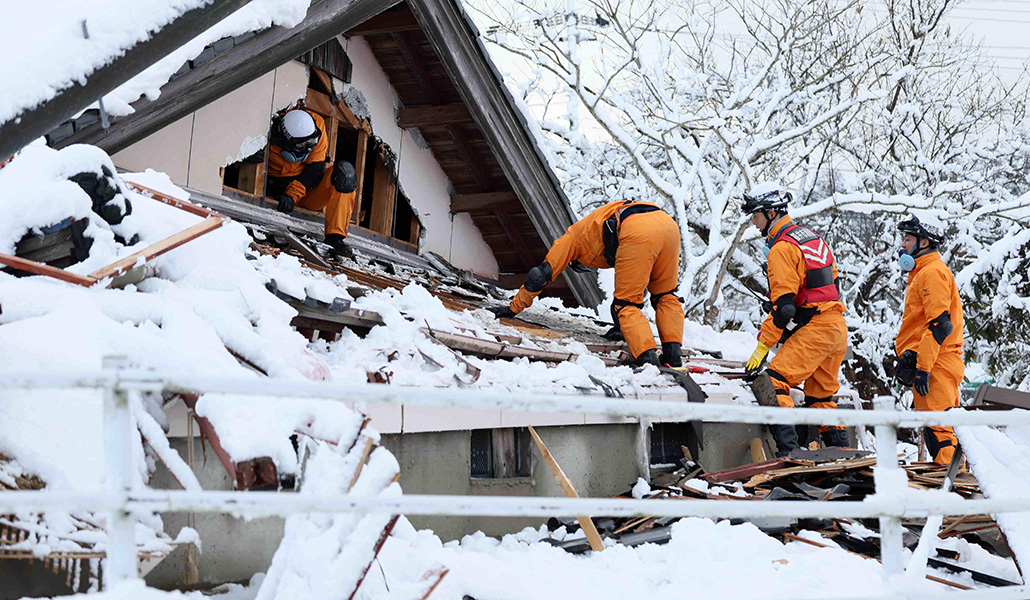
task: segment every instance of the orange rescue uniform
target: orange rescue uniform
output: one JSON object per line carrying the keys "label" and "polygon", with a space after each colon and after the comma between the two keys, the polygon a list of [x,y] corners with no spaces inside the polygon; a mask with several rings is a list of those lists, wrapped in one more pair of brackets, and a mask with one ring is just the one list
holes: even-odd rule
{"label": "orange rescue uniform", "polygon": [[[573,260],[588,267],[600,269],[611,267],[604,255],[603,229],[605,221],[613,215],[631,207],[654,207],[653,211],[630,214],[620,219],[618,234],[619,243],[616,256],[614,297],[626,303],[618,313],[619,325],[634,358],[656,347],[653,333],[641,310],[646,290],[651,293],[656,313],[656,323],[662,343],[682,343],[684,313],[681,303],[674,293],[678,286],[679,259],[681,238],[679,229],[674,220],[652,203],[617,201],[600,207],[568,228],[565,234],[555,241],[545,259],[552,269],[551,281],[555,280]],[[532,292],[522,286],[510,304],[510,309],[516,314],[530,306],[540,291]]]}
{"label": "orange rescue uniform", "polygon": [[[940,411],[959,406],[959,386],[964,376],[963,347],[964,341],[962,304],[953,274],[942,260],[938,252],[934,251],[915,258],[915,266],[909,273],[902,324],[896,339],[895,349],[898,356],[910,349],[917,353],[916,369],[929,373],[929,392],[923,397],[913,389],[914,408],[921,411]],[[950,427],[924,427],[924,436],[936,463],[946,464],[951,461],[958,440]],[[939,345],[929,324],[945,312],[949,312],[952,330]]]}
{"label": "orange rescue uniform", "polygon": [[[831,397],[839,391],[839,371],[847,350],[847,329],[844,317],[845,305],[839,300],[798,303],[797,313],[816,311],[807,324],[799,327],[788,337],[770,363],[767,371],[775,388],[779,405],[790,408],[795,407],[788,390],[804,382],[805,407],[832,409],[838,407]],[[806,285],[808,271],[802,250],[794,244],[781,240],[773,243],[768,256],[768,277],[771,302],[786,294],[793,294],[799,298]],[[785,330],[775,325],[771,312],[762,324],[759,340],[770,349],[782,339]],[[785,215],[769,228],[768,238],[772,243],[783,229],[793,224],[792,218]],[[833,281],[837,280],[838,272],[831,254]],[[822,426],[820,432],[832,429],[844,429],[843,426]]]}
{"label": "orange rescue uniform", "polygon": [[[279,146],[271,145],[268,161],[268,177],[273,178],[282,178],[291,180],[286,184],[284,193],[290,196],[299,207],[314,211],[325,209],[325,235],[336,234],[346,237],[349,223],[352,215],[356,192],[344,193],[338,191],[331,183],[332,163],[327,162],[329,141],[324,120],[320,115],[310,111],[305,111],[312,116],[321,135],[317,144],[309,156],[303,162],[291,163],[286,161]],[[323,162],[322,173],[309,190],[299,178],[308,166]]]}

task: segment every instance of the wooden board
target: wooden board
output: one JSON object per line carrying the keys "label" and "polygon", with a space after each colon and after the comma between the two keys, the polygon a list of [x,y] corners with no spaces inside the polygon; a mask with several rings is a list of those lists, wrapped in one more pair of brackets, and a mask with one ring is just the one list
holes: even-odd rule
{"label": "wooden board", "polygon": [[[533,427],[529,425],[528,429],[550,469],[566,497],[573,498],[579,497],[573,485],[546,447]],[[604,550],[604,544],[596,527],[589,516],[576,516],[578,521],[586,536],[592,550],[599,552]]]}
{"label": "wooden board", "polygon": [[43,275],[71,283],[88,287],[96,283],[97,279],[91,276],[84,276],[69,272],[62,269],[14,256],[0,253],[0,263],[19,270],[39,275]]}
{"label": "wooden board", "polygon": [[218,217],[208,217],[204,221],[160,241],[142,250],[132,254],[90,274],[89,277],[98,280],[116,276],[136,266],[140,260],[146,262],[222,226],[225,219]]}

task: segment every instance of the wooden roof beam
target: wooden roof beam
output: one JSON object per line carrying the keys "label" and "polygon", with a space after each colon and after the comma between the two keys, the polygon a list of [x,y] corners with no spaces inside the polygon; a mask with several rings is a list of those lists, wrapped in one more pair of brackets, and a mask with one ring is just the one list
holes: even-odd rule
{"label": "wooden roof beam", "polygon": [[430,97],[432,105],[440,105],[440,94],[428,72],[422,62],[413,49],[404,32],[395,32],[390,35],[397,46],[402,58],[412,73],[419,85]]}
{"label": "wooden roof beam", "polygon": [[461,102],[441,105],[420,105],[401,108],[398,114],[398,126],[405,128],[414,128],[428,126],[435,126],[473,123],[474,121],[467,107]]}
{"label": "wooden roof beam", "polygon": [[493,212],[499,210],[507,212],[516,211],[520,212],[524,210],[514,191],[498,191],[494,192],[452,195],[450,199],[451,211],[456,213],[467,212]]}
{"label": "wooden roof beam", "polygon": [[404,31],[419,30],[420,26],[412,13],[408,10],[382,13],[347,31],[346,36],[365,36],[396,33]]}
{"label": "wooden roof beam", "polygon": [[524,237],[507,212],[503,211],[496,211],[495,214],[501,226],[519,257],[525,266],[527,271],[537,265],[537,261],[533,256],[528,246]]}
{"label": "wooden roof beam", "polygon": [[447,132],[455,146],[458,153],[464,162],[468,165],[472,175],[481,191],[487,192],[493,190],[493,185],[477,156],[472,153],[466,138],[459,128],[453,124],[446,127]]}

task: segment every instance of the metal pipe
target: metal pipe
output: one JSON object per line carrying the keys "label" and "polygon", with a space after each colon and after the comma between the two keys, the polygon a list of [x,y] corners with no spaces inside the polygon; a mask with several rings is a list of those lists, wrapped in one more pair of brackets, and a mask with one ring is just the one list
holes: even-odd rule
{"label": "metal pipe", "polygon": [[[120,500],[109,512],[107,527],[108,538],[104,576],[105,587],[109,589],[120,582],[136,578],[138,574],[138,564],[135,537],[135,519],[126,507],[132,484],[132,471],[133,427],[130,410],[128,392],[114,382],[104,390],[104,423],[105,489]],[[104,357],[104,369],[117,369],[127,366],[127,359],[123,357]]]}
{"label": "metal pipe", "polygon": [[[904,505],[903,493],[908,484],[907,475],[898,467],[897,434],[896,428],[888,423],[875,426],[876,458],[877,462],[874,472],[875,498],[891,505]],[[880,533],[881,559],[885,586],[891,579],[904,574],[904,552],[901,518],[896,514],[884,514],[879,517]],[[894,410],[894,398],[882,395],[874,400],[874,405],[878,411]]]}
{"label": "metal pipe", "polygon": [[[932,412],[882,410],[858,411],[706,404],[672,401],[608,398],[580,395],[558,395],[542,397],[537,392],[482,389],[420,388],[374,384],[351,384],[255,378],[228,377],[141,371],[126,371],[119,380],[123,388],[144,391],[164,391],[182,393],[216,393],[275,396],[408,406],[456,407],[486,410],[514,410],[534,412],[603,414],[618,417],[646,417],[666,420],[724,422],[762,424],[795,424],[860,426],[891,425],[895,427],[916,428],[926,426],[1013,425],[1030,425],[1030,411],[1009,411],[1000,416],[989,411],[966,411],[960,410]],[[109,384],[114,375],[93,371],[40,373],[36,372],[0,371],[0,388],[103,388]]]}
{"label": "metal pipe", "polygon": [[[991,500],[964,500],[960,498],[906,498],[903,505],[874,495],[857,502],[818,502],[796,501],[768,502],[728,502],[720,500],[683,500],[665,499],[499,497],[440,495],[405,495],[389,498],[374,496],[349,496],[260,492],[243,493],[230,491],[191,492],[175,490],[164,491],[145,489],[130,492],[127,504],[128,511],[159,512],[223,512],[251,517],[305,513],[341,513],[464,516],[512,516],[541,517],[598,514],[615,517],[654,516],[722,518],[778,517],[783,518],[878,518],[885,515],[907,518],[924,518],[932,513],[950,516],[1030,512],[1030,498]],[[122,497],[112,492],[75,492],[12,491],[0,493],[0,510],[43,512],[51,510],[72,510],[105,511],[118,507]]]}

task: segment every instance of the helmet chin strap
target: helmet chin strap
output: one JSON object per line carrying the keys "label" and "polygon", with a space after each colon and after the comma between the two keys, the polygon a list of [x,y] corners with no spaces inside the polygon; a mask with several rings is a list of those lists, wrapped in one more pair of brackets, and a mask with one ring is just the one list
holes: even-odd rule
{"label": "helmet chin strap", "polygon": [[767,237],[772,224],[780,219],[776,218],[780,213],[774,211],[773,218],[770,218],[768,213],[773,211],[765,210],[763,213],[767,220],[766,224],[763,228],[761,234],[762,232],[763,237]]}

